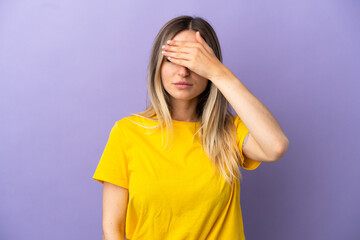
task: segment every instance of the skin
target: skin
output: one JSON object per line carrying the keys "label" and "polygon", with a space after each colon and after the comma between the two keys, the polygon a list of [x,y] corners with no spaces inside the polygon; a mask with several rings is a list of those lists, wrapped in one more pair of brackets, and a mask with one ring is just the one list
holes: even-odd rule
{"label": "skin", "polygon": [[128,199],[129,194],[128,189],[104,181],[103,188],[103,219],[102,223],[103,231],[103,240],[125,240],[125,229],[126,215]]}
{"label": "skin", "polygon": [[[207,79],[194,72],[190,70],[186,67],[172,62],[164,58],[164,60],[161,69],[161,76],[163,85],[165,89],[170,95],[170,102],[174,110],[171,114],[173,119],[181,121],[189,121],[187,122],[197,121],[196,114],[195,112],[198,100],[198,96],[205,90],[208,83]],[[175,35],[173,39],[179,41],[183,41],[196,42],[195,31],[183,31]],[[184,81],[193,85],[189,88],[183,89],[177,87],[174,83],[179,81]]]}
{"label": "skin", "polygon": [[[161,70],[163,84],[165,89],[171,96],[171,102],[174,109],[172,115],[173,119],[184,121],[193,121],[195,118],[195,110],[197,102],[197,98],[205,88],[209,80],[219,89],[229,102],[250,132],[248,139],[243,148],[244,156],[253,160],[271,162],[279,160],[287,150],[289,142],[275,118],[271,113],[245,86],[232,72],[217,59],[212,50],[202,38],[198,32],[186,30],[176,35],[171,42],[163,47],[166,52],[164,57],[171,57],[171,62],[163,62]],[[120,239],[124,239],[126,209],[128,198],[128,189],[105,182],[104,181],[103,196],[103,229],[104,231],[103,240]],[[181,80],[193,83],[193,87],[186,89],[179,89],[171,84]]]}
{"label": "skin", "polygon": [[[250,132],[248,139],[243,149],[244,157],[259,161],[273,162],[279,160],[286,152],[289,145],[289,141],[275,118],[260,100],[256,98],[236,76],[223,64],[218,60],[213,51],[207,44],[198,32],[190,30],[184,30],[162,47],[165,52],[163,52],[164,57],[169,59],[172,63],[180,66],[172,67],[168,64],[164,65],[161,71],[163,75],[165,88],[172,96],[175,108],[172,115],[175,119],[186,120],[193,119],[195,115],[196,99],[205,85],[200,83],[206,79],[211,81],[223,94]],[[170,87],[169,83],[176,81],[181,77],[199,83],[196,89],[180,92]],[[189,69],[189,74],[185,75],[185,68]]]}

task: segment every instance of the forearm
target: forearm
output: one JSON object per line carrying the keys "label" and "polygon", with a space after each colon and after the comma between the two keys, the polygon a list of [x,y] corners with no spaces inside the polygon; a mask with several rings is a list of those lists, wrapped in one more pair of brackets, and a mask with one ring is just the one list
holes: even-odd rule
{"label": "forearm", "polygon": [[246,87],[227,67],[223,66],[220,72],[211,79],[211,80],[225,97],[234,109],[237,114],[245,124],[252,136],[261,147],[264,152],[267,156],[277,156],[287,148],[288,144],[288,140],[274,116],[271,113]]}

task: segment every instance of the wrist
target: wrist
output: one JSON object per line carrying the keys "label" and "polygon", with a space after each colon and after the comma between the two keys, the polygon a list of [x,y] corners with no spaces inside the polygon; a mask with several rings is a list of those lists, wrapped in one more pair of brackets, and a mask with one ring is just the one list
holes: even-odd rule
{"label": "wrist", "polygon": [[212,75],[212,76],[209,80],[213,82],[216,85],[217,82],[226,79],[233,78],[234,76],[234,75],[226,66],[222,64]]}

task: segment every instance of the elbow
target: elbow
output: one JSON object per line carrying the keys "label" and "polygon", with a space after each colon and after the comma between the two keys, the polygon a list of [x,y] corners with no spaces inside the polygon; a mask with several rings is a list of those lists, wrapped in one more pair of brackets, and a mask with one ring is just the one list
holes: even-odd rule
{"label": "elbow", "polygon": [[279,141],[274,148],[273,154],[271,156],[269,160],[271,162],[275,162],[280,160],[284,155],[287,151],[289,146],[289,141],[285,136],[285,140]]}

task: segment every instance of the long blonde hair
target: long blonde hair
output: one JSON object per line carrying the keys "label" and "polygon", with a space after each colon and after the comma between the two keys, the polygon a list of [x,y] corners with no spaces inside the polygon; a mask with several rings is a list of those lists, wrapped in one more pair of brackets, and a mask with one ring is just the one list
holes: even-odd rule
{"label": "long blonde hair", "polygon": [[[229,103],[223,95],[210,80],[206,88],[198,97],[199,99],[196,112],[200,125],[198,132],[201,145],[208,158],[212,161],[225,180],[232,187],[235,180],[242,180],[242,175],[239,168],[240,162],[244,161],[236,143],[236,130],[233,122],[235,117],[231,114]],[[222,55],[218,39],[215,32],[208,22],[199,17],[183,16],[179,16],[167,22],[161,29],[157,35],[154,42],[148,67],[148,93],[150,98],[150,102],[144,112],[131,114],[153,120],[157,116],[158,125],[149,128],[157,129],[160,127],[163,134],[163,126],[167,131],[167,143],[165,147],[173,140],[173,129],[171,113],[171,105],[169,99],[169,95],[165,90],[162,84],[160,71],[164,57],[161,52],[161,46],[166,44],[167,40],[172,39],[179,31],[188,30],[200,31],[201,35],[206,42],[213,50],[217,58],[222,62]]]}

